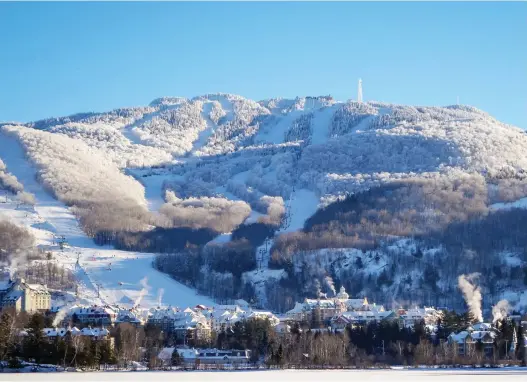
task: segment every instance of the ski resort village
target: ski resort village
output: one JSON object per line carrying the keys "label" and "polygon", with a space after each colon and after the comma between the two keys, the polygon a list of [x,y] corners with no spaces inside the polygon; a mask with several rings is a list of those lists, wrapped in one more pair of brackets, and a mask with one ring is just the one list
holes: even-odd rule
{"label": "ski resort village", "polygon": [[364,101],[360,81],[356,100],[338,101],[331,96],[255,101],[231,94],[209,94],[193,98],[167,97],[155,100],[147,106],[79,114],[27,123],[1,123],[0,127],[0,366],[9,370],[45,364],[64,369],[270,367],[367,367],[377,365],[520,365],[526,358],[527,269],[527,133],[470,106],[419,107]]}

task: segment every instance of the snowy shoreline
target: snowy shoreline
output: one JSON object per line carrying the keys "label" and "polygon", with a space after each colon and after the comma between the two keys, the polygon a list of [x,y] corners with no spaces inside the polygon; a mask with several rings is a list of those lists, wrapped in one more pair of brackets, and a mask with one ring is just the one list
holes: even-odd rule
{"label": "snowy shoreline", "polygon": [[498,371],[521,372],[527,374],[527,366],[501,365],[485,365],[481,366],[473,365],[437,365],[429,366],[425,365],[415,366],[398,366],[394,365],[390,366],[366,367],[307,367],[271,368],[263,367],[218,365],[218,367],[211,367],[217,365],[203,365],[200,367],[169,367],[151,370],[144,366],[139,366],[128,368],[118,368],[110,367],[107,369],[91,369],[85,370],[81,368],[66,367],[51,365],[33,365],[29,364],[19,369],[12,369],[8,368],[0,369],[0,374],[52,373],[79,373],[83,374],[100,373],[181,373],[203,372],[212,373],[237,372],[239,373],[246,372],[288,372],[295,371],[302,372],[311,371],[315,372],[320,371],[363,372],[398,371],[404,371],[427,372],[434,371],[438,372],[461,371],[469,373],[473,371],[492,373]]}

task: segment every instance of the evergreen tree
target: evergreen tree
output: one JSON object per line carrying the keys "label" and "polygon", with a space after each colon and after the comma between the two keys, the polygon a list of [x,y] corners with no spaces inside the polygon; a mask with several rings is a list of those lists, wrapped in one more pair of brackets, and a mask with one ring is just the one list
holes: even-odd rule
{"label": "evergreen tree", "polygon": [[12,315],[4,311],[0,317],[0,361],[4,361],[9,358],[12,351],[14,337],[13,328],[14,319]]}
{"label": "evergreen tree", "polygon": [[174,349],[171,356],[171,365],[174,366],[179,366],[183,363],[183,359],[182,358],[178,352],[176,348],[174,348]]}
{"label": "evergreen tree", "polygon": [[518,338],[517,355],[517,359],[518,359],[522,362],[522,366],[526,366],[527,359],[526,348],[527,345],[525,336],[526,334],[524,329],[522,325],[519,325],[518,330]]}
{"label": "evergreen tree", "polygon": [[23,348],[24,350],[24,355],[26,359],[34,359],[36,363],[40,363],[42,359],[45,355],[46,343],[46,339],[43,332],[44,327],[44,317],[38,313],[31,316],[28,325],[28,335],[25,339]]}
{"label": "evergreen tree", "polygon": [[117,362],[116,356],[114,350],[114,349],[110,341],[111,340],[103,340],[100,344],[100,363],[103,364],[116,364]]}
{"label": "evergreen tree", "polygon": [[284,350],[282,344],[280,344],[277,351],[276,355],[276,364],[281,366],[283,365],[285,360],[284,357]]}

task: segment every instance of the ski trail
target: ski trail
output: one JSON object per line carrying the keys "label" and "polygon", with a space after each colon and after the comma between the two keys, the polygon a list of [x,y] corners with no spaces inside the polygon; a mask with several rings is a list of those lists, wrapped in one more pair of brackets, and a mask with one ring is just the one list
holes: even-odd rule
{"label": "ski trail", "polygon": [[37,180],[38,171],[26,157],[24,149],[16,137],[0,132],[0,156],[7,166],[9,170],[24,186],[25,191],[30,192],[35,195],[36,201],[35,210],[40,218],[48,222],[53,228],[54,233],[67,236],[70,245],[83,247],[84,246],[92,245],[92,240],[88,238],[80,228],[77,220],[67,207],[61,202],[56,199],[40,185]]}
{"label": "ski trail", "polygon": [[[33,211],[15,211],[13,202],[11,210],[6,210],[7,205],[2,206],[2,212],[6,212],[20,224],[27,225],[31,222],[31,229],[37,240],[37,244],[52,247],[53,257],[62,265],[76,274],[79,286],[79,298],[91,303],[117,304],[131,307],[141,291],[140,280],[147,277],[150,288],[142,303],[146,307],[157,306],[157,291],[163,288],[166,292],[164,298],[166,304],[176,306],[194,306],[198,304],[215,305],[212,300],[204,296],[197,295],[196,291],[176,281],[151,267],[156,255],[149,253],[128,252],[117,250],[109,246],[97,246],[81,229],[76,218],[65,204],[55,199],[37,181],[37,168],[27,159],[23,148],[16,137],[6,134],[0,130],[0,156],[12,174],[24,185],[25,190],[34,194],[36,201]],[[53,235],[64,235],[69,245],[61,251],[57,244],[50,245]],[[101,298],[96,297],[99,285]],[[36,215],[28,217],[29,213]]]}
{"label": "ski trail", "polygon": [[209,137],[214,133],[215,129],[215,123],[211,120],[210,115],[213,105],[211,102],[203,104],[203,109],[201,113],[202,118],[206,121],[206,128],[200,132],[198,137],[193,143],[193,147],[189,155],[193,155],[207,144]]}

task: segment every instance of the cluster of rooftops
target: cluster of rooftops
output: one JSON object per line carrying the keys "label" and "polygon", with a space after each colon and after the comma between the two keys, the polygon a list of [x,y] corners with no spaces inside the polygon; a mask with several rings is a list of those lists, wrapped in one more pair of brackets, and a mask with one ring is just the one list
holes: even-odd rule
{"label": "cluster of rooftops", "polygon": [[66,324],[75,320],[87,324],[113,325],[123,323],[128,323],[136,325],[142,325],[150,323],[177,329],[194,329],[198,327],[202,329],[218,329],[224,326],[229,326],[239,321],[254,318],[269,319],[272,325],[279,325],[280,319],[271,312],[251,309],[246,303],[242,305],[217,305],[209,308],[203,305],[198,305],[192,308],[180,309],[176,307],[159,307],[147,309],[138,307],[126,308],[115,306],[82,306],[76,305],[69,307],[58,308],[54,310],[63,310],[65,314],[61,324]]}

